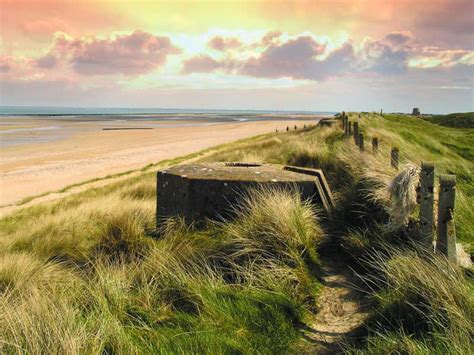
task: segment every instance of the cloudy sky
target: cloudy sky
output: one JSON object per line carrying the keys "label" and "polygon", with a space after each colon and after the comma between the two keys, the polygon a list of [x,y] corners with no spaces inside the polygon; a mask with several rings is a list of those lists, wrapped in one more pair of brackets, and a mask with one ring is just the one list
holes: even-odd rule
{"label": "cloudy sky", "polygon": [[78,106],[95,107],[147,107],[237,109],[318,110],[364,110],[409,111],[416,106],[425,112],[473,111],[474,55],[474,1],[470,0],[311,0],[292,1],[262,0],[167,1],[99,0],[0,0],[0,105]]}

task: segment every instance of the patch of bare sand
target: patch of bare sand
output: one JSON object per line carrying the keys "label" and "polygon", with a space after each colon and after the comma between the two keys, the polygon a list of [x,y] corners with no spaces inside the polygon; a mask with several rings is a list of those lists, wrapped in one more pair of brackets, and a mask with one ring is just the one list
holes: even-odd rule
{"label": "patch of bare sand", "polygon": [[324,265],[323,270],[323,288],[318,298],[318,302],[319,310],[309,326],[304,329],[306,346],[305,345],[300,353],[335,354],[340,354],[344,353],[340,345],[343,340],[357,335],[360,331],[369,314],[364,293],[360,291],[357,285],[360,281],[345,264],[333,255],[322,257]]}

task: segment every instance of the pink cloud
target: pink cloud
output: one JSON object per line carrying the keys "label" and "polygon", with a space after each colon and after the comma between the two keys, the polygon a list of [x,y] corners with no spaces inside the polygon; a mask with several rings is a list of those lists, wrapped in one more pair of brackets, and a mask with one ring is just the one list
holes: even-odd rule
{"label": "pink cloud", "polygon": [[35,61],[36,65],[40,68],[47,69],[51,69],[55,67],[58,61],[57,57],[54,55],[50,53],[40,58]]}
{"label": "pink cloud", "polygon": [[411,38],[399,32],[395,33],[391,33],[379,40],[367,39],[362,43],[357,65],[359,70],[391,75],[396,74],[400,74],[406,70],[409,57],[412,53],[413,49],[408,43]]}
{"label": "pink cloud", "polygon": [[45,56],[36,60],[38,67],[50,69],[61,62],[71,65],[74,71],[82,75],[106,75],[121,74],[129,76],[135,76],[148,73],[164,65],[168,56],[181,53],[181,50],[173,45],[168,37],[157,36],[141,31],[136,31],[131,34],[118,36],[110,38],[85,38],[75,39],[63,34],[56,36],[54,44],[50,52]]}
{"label": "pink cloud", "polygon": [[271,44],[282,35],[282,33],[278,31],[270,31],[263,37],[261,43],[262,41],[263,46],[267,46]]}
{"label": "pink cloud", "polygon": [[222,66],[219,62],[207,55],[199,55],[184,61],[183,65],[182,74],[189,74],[195,72],[212,72]]}
{"label": "pink cloud", "polygon": [[385,40],[393,44],[397,45],[401,45],[406,43],[413,39],[411,32],[405,31],[399,31],[395,32],[391,32],[385,36]]}
{"label": "pink cloud", "polygon": [[173,45],[168,37],[155,36],[149,33],[141,31],[136,31],[130,35],[124,35],[111,39],[97,39],[87,42],[79,42],[74,41],[69,44],[69,49],[73,52],[72,63],[75,70],[84,75],[105,75],[110,74],[139,75],[148,73],[165,64],[168,55],[177,54],[181,52],[178,48]]}
{"label": "pink cloud", "polygon": [[7,57],[0,57],[0,73],[7,73],[11,71],[12,69],[12,65],[11,60]]}
{"label": "pink cloud", "polygon": [[34,78],[38,74],[35,68],[35,62],[33,59],[26,57],[0,56],[0,78],[3,80],[28,80]]}
{"label": "pink cloud", "polygon": [[365,39],[360,46],[355,46],[350,40],[339,47],[329,51],[325,43],[320,43],[311,36],[305,35],[284,41],[279,32],[270,32],[261,39],[241,49],[248,51],[258,49],[261,53],[244,60],[228,55],[222,60],[218,60],[206,55],[198,55],[188,60],[184,64],[183,73],[188,74],[194,72],[211,72],[217,70],[223,70],[228,73],[267,78],[284,78],[315,80],[322,81],[334,76],[361,73],[371,73],[386,76],[392,76],[404,74],[409,70],[425,70],[429,68],[449,68],[461,65],[467,66],[474,65],[474,52],[467,50],[447,50],[436,47],[429,47],[421,45],[408,30],[391,32],[379,39]]}
{"label": "pink cloud", "polygon": [[242,74],[251,76],[272,78],[289,77],[295,79],[303,79],[318,80],[342,73],[345,70],[349,69],[354,56],[352,45],[347,43],[331,52],[323,59],[316,58],[326,52],[326,45],[318,42],[309,36],[301,36],[297,38],[289,40],[281,44],[272,44],[258,57],[253,57],[245,62],[240,72]]}
{"label": "pink cloud", "polygon": [[242,46],[242,42],[237,38],[233,37],[224,38],[220,36],[217,36],[213,38],[208,42],[208,46],[213,49],[220,51],[224,51],[228,49],[234,49]]}

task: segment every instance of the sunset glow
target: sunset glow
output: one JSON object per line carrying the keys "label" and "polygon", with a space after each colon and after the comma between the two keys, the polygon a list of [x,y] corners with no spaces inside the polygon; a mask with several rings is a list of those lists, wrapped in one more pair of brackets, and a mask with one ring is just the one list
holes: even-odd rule
{"label": "sunset glow", "polygon": [[474,48],[473,29],[474,2],[470,0],[398,1],[264,1],[97,1],[1,0],[0,85],[0,105],[102,106],[255,109],[337,110],[343,107],[354,110],[384,109],[395,111],[406,111],[417,105],[430,112],[473,111]]}

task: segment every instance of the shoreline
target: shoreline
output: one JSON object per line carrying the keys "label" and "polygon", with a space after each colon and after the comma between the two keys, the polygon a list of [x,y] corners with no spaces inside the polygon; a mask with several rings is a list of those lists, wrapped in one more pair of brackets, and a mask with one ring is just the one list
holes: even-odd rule
{"label": "shoreline", "polygon": [[286,130],[287,126],[291,127],[315,124],[324,116],[314,116],[304,119],[251,121],[222,123],[217,125],[187,126],[174,126],[171,120],[167,121],[168,127],[161,127],[150,130],[103,130],[98,127],[92,131],[79,132],[60,140],[31,144],[14,145],[2,148],[0,155],[0,209],[5,210],[6,207],[14,207],[25,198],[56,192],[69,186],[133,170],[141,169],[147,165],[197,152],[218,145],[262,134]]}

